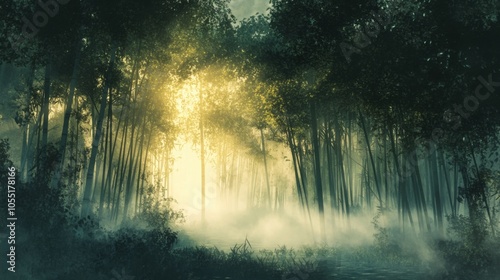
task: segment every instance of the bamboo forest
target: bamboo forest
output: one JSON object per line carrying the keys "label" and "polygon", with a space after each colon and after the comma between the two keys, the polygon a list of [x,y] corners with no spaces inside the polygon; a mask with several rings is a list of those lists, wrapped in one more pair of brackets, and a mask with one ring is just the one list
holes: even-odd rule
{"label": "bamboo forest", "polygon": [[0,5],[0,202],[0,279],[45,280],[217,280],[430,279],[500,279],[500,0],[487,0],[1,0]]}

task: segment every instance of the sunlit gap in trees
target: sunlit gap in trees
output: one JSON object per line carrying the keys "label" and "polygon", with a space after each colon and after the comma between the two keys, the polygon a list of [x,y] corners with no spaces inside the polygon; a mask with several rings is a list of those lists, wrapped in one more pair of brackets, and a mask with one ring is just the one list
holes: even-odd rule
{"label": "sunlit gap in trees", "polygon": [[[263,148],[259,130],[235,131],[238,120],[232,119],[233,115],[244,114],[245,105],[233,103],[240,102],[243,78],[228,79],[221,76],[222,70],[211,66],[212,71],[189,77],[179,88],[177,94],[177,125],[182,128],[172,151],[173,164],[169,182],[170,188],[169,193],[177,202],[178,207],[183,210],[186,220],[185,228],[203,243],[228,246],[247,237],[261,246],[274,246],[286,243],[303,244],[312,240],[304,240],[310,231],[309,227],[302,223],[298,207],[294,202],[293,184],[294,184],[289,152],[284,144],[273,141],[266,141],[270,191],[268,194],[262,152]],[[201,162],[200,123],[200,115],[203,115],[205,155],[205,200],[207,228],[203,228],[204,235],[197,237],[202,220]],[[246,142],[241,140],[242,136],[248,138]],[[223,237],[217,240],[216,236]]]}
{"label": "sunlit gap in trees", "polygon": [[[292,156],[286,144],[275,131],[263,129],[264,139],[259,129],[254,128],[244,131],[238,131],[238,121],[233,115],[244,116],[249,105],[236,104],[232,102],[243,102],[245,78],[225,78],[222,69],[212,66],[210,70],[189,77],[179,86],[176,96],[177,117],[176,124],[181,128],[172,152],[173,165],[169,177],[169,195],[177,201],[177,207],[183,210],[186,220],[184,227],[192,238],[204,244],[227,247],[248,238],[255,246],[270,248],[284,244],[297,246],[319,242],[320,234],[319,215],[314,205],[318,203],[313,200],[307,212],[302,208],[296,198],[297,194],[294,175]],[[327,207],[325,212],[328,219],[327,242],[360,243],[369,242],[373,233],[370,215],[354,217],[349,221],[342,218],[342,214]],[[345,183],[345,187],[350,189],[351,195],[372,196],[358,186],[362,186],[361,165],[362,157],[359,152],[363,147],[357,145],[362,140],[354,132],[349,140],[352,153],[348,154],[346,169],[351,174]],[[200,115],[204,123],[203,127],[205,152],[205,195],[206,227],[200,227],[203,223],[202,213],[203,207],[201,168]],[[348,142],[341,140],[338,147],[348,147]],[[264,149],[266,153],[267,173],[264,158]],[[356,238],[346,238],[347,234]]]}

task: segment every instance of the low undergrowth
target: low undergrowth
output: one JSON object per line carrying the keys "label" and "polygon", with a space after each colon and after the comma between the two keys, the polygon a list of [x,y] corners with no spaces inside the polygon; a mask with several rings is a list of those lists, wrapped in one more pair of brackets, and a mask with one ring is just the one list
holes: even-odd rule
{"label": "low undergrowth", "polygon": [[404,232],[399,229],[381,226],[379,222],[380,213],[374,217],[373,223],[376,230],[374,237],[375,241],[371,251],[366,248],[360,249],[357,257],[368,259],[377,259],[382,262],[400,264],[414,264],[426,270],[428,275],[434,279],[497,279],[500,274],[500,236],[494,234],[490,224],[484,217],[475,220],[461,215],[448,217],[448,227],[446,235],[433,233],[417,234],[413,231]]}
{"label": "low undergrowth", "polygon": [[[19,184],[18,201],[30,201],[30,206],[19,209],[18,217],[23,217],[17,229],[17,265],[15,274],[10,274],[8,279],[28,279],[46,280],[61,279],[84,280],[93,279],[97,280],[150,279],[194,280],[211,279],[291,279],[326,279],[317,264],[316,259],[310,257],[318,254],[317,252],[299,253],[285,247],[266,251],[254,252],[248,240],[233,247],[227,252],[214,248],[202,247],[174,248],[174,244],[178,241],[178,234],[170,228],[178,214],[167,211],[150,211],[133,220],[125,222],[118,230],[110,230],[103,227],[97,218],[91,216],[80,218],[63,205],[61,192],[56,188],[33,187]],[[4,279],[5,270],[0,273],[0,278]]]}

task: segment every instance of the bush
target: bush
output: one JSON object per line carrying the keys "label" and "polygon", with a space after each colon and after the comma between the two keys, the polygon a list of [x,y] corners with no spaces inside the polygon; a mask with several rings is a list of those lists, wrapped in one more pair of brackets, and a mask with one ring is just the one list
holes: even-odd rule
{"label": "bush", "polygon": [[448,231],[451,239],[437,242],[436,249],[441,255],[445,262],[445,276],[451,279],[458,277],[461,279],[490,279],[499,273],[498,263],[500,263],[500,239],[492,237],[488,229],[489,227],[487,222],[484,218],[478,221],[471,221],[471,218],[460,215],[455,217],[451,216],[448,217],[449,225]]}

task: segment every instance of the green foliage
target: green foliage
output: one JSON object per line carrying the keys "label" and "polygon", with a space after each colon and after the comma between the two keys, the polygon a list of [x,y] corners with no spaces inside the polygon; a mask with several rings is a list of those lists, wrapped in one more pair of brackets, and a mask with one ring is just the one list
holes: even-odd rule
{"label": "green foliage", "polygon": [[318,266],[318,260],[313,257],[319,253],[311,247],[309,251],[311,255],[307,255],[304,251],[297,252],[284,246],[273,250],[262,250],[257,253],[253,251],[249,241],[245,240],[244,244],[237,244],[230,249],[227,253],[216,248],[197,247],[174,250],[176,259],[172,260],[181,264],[181,270],[193,279],[294,279],[293,277],[302,275],[306,277],[298,279],[326,279],[326,275]]}
{"label": "green foliage", "polygon": [[[0,139],[0,168],[3,172],[0,174],[0,178],[2,182],[6,182],[8,174],[7,173],[7,168],[12,167],[13,165],[12,161],[10,159],[10,153],[9,155],[10,147],[9,140],[7,139]],[[2,186],[4,185],[3,183]]]}
{"label": "green foliage", "polygon": [[425,267],[429,271],[436,268],[438,261],[429,243],[432,243],[434,239],[426,233],[420,233],[418,236],[410,227],[404,230],[392,224],[388,225],[384,225],[380,220],[387,214],[391,212],[385,212],[380,211],[373,219],[372,223],[375,229],[373,245],[363,248],[358,248],[358,258],[363,260],[370,259],[374,262],[384,265],[392,264],[395,265],[405,265]]}
{"label": "green foliage", "polygon": [[397,232],[392,229],[382,226],[379,221],[382,215],[382,212],[378,212],[376,216],[373,219],[372,223],[376,231],[374,234],[374,248],[380,256],[384,256],[388,259],[400,259],[404,258],[404,253],[401,248],[400,243],[402,240],[397,237]]}
{"label": "green foliage", "polygon": [[172,198],[163,198],[162,201],[158,201],[152,197],[154,188],[150,186],[146,191],[150,194],[144,199],[144,203],[142,211],[132,220],[132,225],[135,222],[146,222],[148,228],[153,229],[157,229],[162,230],[166,229],[171,225],[184,222],[185,220],[184,216],[182,211],[177,211],[172,208],[172,204],[176,201]]}
{"label": "green foliage", "polygon": [[449,225],[448,232],[453,239],[438,241],[435,246],[437,252],[441,255],[445,262],[445,273],[446,279],[455,279],[460,276],[460,279],[492,279],[491,277],[497,276],[499,272],[498,264],[500,261],[500,238],[493,238],[488,230],[489,226],[485,218],[478,221],[472,221],[471,218],[460,215],[456,217],[448,216]]}
{"label": "green foliage", "polygon": [[471,217],[467,217],[463,215],[459,215],[455,217],[449,215],[448,218],[449,226],[448,231],[451,237],[455,240],[463,242],[465,247],[481,247],[487,239],[491,232],[489,232],[486,218],[482,216],[477,217],[475,221]]}
{"label": "green foliage", "polygon": [[47,187],[49,182],[52,175],[55,171],[60,159],[60,154],[58,149],[54,143],[50,143],[46,146],[41,148],[35,156],[34,164],[37,168],[34,174],[33,182],[37,186],[41,188]]}

